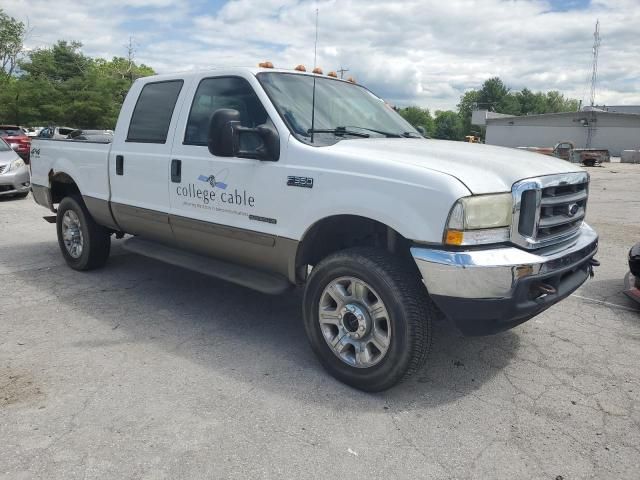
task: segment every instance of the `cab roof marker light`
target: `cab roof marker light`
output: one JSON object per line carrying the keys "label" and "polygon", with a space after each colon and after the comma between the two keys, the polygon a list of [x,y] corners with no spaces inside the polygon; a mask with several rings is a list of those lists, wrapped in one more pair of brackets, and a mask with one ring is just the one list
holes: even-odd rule
{"label": "cab roof marker light", "polygon": [[269,61],[265,61],[258,64],[258,67],[261,68],[269,68],[273,69],[274,67],[273,63]]}
{"label": "cab roof marker light", "polygon": [[352,77],[350,77],[346,80],[349,82],[355,84],[356,82],[354,78]]}
{"label": "cab roof marker light", "polygon": [[300,64],[296,66],[294,70],[302,72],[306,72],[306,67],[304,65]]}
{"label": "cab roof marker light", "polygon": [[315,67],[312,72],[312,73],[322,75],[323,73],[322,69],[319,67]]}
{"label": "cab roof marker light", "polygon": [[329,72],[328,72],[327,76],[335,78],[337,78],[337,73],[335,71],[331,71]]}

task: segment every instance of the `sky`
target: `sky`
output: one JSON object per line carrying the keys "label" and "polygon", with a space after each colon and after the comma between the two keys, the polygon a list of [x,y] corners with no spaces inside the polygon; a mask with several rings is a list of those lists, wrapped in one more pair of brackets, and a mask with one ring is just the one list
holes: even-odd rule
{"label": "sky", "polygon": [[592,62],[593,32],[596,20],[600,20],[601,38],[596,103],[609,105],[640,104],[640,0],[421,0],[389,1],[367,0],[142,0],[75,0],[71,8],[60,8],[49,0],[0,0],[0,6],[8,14],[26,22],[31,30],[26,46],[33,49],[51,45],[60,39],[81,41],[85,54],[108,58],[125,55],[128,39],[132,37],[137,61],[152,66],[159,74],[218,66],[255,66],[258,62],[268,60],[281,68],[292,68],[301,63],[311,68],[314,61],[315,11],[319,11],[317,63],[326,72],[344,67],[357,81],[397,106],[417,105],[433,109],[454,109],[464,91],[479,88],[485,79],[498,75],[512,89],[555,90],[588,104]]}

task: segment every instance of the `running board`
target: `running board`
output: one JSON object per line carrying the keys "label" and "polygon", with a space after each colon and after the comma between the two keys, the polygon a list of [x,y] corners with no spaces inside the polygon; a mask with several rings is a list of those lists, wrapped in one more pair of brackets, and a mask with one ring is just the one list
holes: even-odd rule
{"label": "running board", "polygon": [[268,294],[274,295],[283,293],[292,287],[291,283],[283,276],[254,269],[195,254],[132,236],[123,242],[122,247],[129,252],[149,257],[163,262],[224,280]]}

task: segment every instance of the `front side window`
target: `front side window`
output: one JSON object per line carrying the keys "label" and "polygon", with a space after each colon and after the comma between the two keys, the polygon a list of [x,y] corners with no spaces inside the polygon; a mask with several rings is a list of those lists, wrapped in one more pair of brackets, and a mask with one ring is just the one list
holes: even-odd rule
{"label": "front side window", "polygon": [[219,77],[203,79],[198,86],[191,108],[185,132],[184,144],[193,145],[207,145],[209,122],[212,115],[217,109],[234,109],[240,113],[240,122],[242,126],[254,128],[267,122],[268,116],[263,106],[252,87],[247,80],[239,77]]}
{"label": "front side window", "polygon": [[[315,79],[315,119],[313,123],[314,130],[330,130],[327,132],[314,134],[314,144],[325,145],[335,143],[340,140],[360,138],[364,136],[381,137],[420,137],[419,133],[397,113],[381,99],[363,87],[350,83],[326,77],[274,72],[261,72],[257,77],[292,132],[300,140],[311,143],[311,134],[314,81]],[[359,136],[344,135],[344,130],[358,132]]]}
{"label": "front side window", "polygon": [[137,101],[131,120],[127,137],[127,142],[155,143],[166,143],[169,128],[176,103],[183,84],[182,80],[169,81],[145,84]]}

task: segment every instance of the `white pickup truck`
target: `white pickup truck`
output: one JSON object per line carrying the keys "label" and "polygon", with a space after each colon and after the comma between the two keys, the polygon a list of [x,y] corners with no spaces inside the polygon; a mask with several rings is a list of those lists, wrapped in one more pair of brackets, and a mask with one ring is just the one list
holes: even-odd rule
{"label": "white pickup truck", "polygon": [[103,267],[109,255],[111,236],[126,236],[125,249],[272,294],[304,286],[303,317],[310,344],[325,368],[338,379],[363,390],[379,391],[390,387],[423,365],[431,342],[431,322],[443,313],[466,334],[485,334],[507,329],[526,321],[572,293],[592,274],[599,237],[584,221],[589,185],[588,173],[565,161],[516,149],[425,139],[380,98],[360,85],[319,74],[268,68],[238,68],[149,77],[136,81],[125,99],[111,143],[34,138],[31,152],[32,186],[35,201],[56,213],[58,241],[65,260],[75,270]]}

